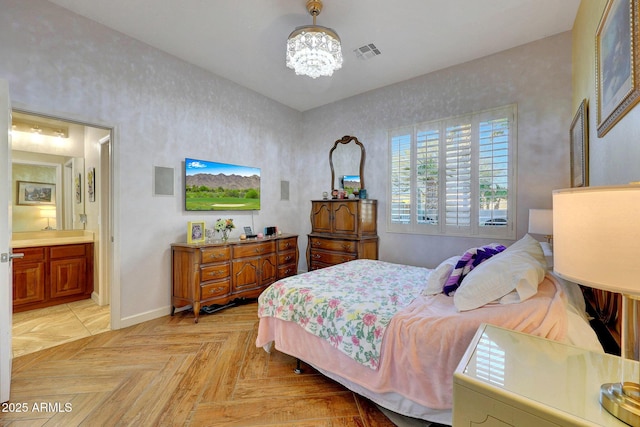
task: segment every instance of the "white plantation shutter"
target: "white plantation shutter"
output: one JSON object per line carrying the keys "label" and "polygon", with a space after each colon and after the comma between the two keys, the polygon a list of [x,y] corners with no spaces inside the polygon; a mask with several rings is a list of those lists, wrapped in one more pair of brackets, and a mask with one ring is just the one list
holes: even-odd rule
{"label": "white plantation shutter", "polygon": [[439,218],[438,206],[439,194],[439,175],[438,171],[440,162],[439,157],[439,141],[440,131],[436,128],[425,128],[427,129],[417,131],[416,141],[416,222],[420,224],[438,224]]}
{"label": "white plantation shutter", "polygon": [[502,218],[507,207],[509,192],[509,121],[505,118],[480,121],[479,130],[479,206],[483,214],[479,223],[479,227],[488,226],[503,226],[498,221]]}
{"label": "white plantation shutter", "polygon": [[411,151],[411,133],[394,135],[391,139],[391,204],[391,211],[390,215],[392,223],[408,224],[410,222],[411,200],[411,182],[412,178]]}
{"label": "white plantation shutter", "polygon": [[389,132],[390,150],[390,173],[388,231],[449,235],[488,236],[502,238],[515,238],[514,192],[516,132],[516,105],[511,105],[459,117],[419,124],[413,127]]}
{"label": "white plantation shutter", "polygon": [[453,227],[469,227],[471,215],[471,123],[462,123],[453,125],[447,126],[445,143],[446,157],[446,168],[445,172],[446,190],[445,210],[446,214],[446,225]]}

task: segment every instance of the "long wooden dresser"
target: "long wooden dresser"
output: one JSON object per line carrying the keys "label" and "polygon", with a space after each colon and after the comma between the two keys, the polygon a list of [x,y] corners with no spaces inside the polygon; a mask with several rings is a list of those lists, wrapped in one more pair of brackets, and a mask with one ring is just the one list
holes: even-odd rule
{"label": "long wooden dresser", "polygon": [[172,316],[177,308],[192,305],[197,324],[200,310],[203,305],[223,305],[239,298],[255,298],[269,285],[277,280],[297,274],[298,254],[297,235],[284,234],[273,238],[238,240],[216,243],[193,244],[181,243],[172,244]]}
{"label": "long wooden dresser", "polygon": [[377,201],[370,199],[331,199],[329,200],[312,200],[311,218],[312,231],[308,236],[307,258],[309,271],[357,259],[378,259],[377,212]]}

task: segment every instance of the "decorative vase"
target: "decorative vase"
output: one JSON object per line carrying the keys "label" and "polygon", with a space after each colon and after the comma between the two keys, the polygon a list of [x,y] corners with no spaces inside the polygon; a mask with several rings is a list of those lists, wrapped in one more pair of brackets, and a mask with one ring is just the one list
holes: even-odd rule
{"label": "decorative vase", "polygon": [[220,232],[222,232],[222,241],[225,242],[228,240],[229,236],[229,234],[230,230],[226,229],[224,229]]}

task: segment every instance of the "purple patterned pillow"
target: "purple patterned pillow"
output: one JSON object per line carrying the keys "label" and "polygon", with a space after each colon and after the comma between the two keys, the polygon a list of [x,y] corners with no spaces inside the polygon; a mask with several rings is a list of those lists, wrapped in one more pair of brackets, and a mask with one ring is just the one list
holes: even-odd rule
{"label": "purple patterned pillow", "polygon": [[456,264],[443,289],[443,293],[449,296],[458,288],[466,275],[478,265],[495,255],[505,250],[505,246],[493,242],[492,244],[476,248],[470,249],[462,255]]}

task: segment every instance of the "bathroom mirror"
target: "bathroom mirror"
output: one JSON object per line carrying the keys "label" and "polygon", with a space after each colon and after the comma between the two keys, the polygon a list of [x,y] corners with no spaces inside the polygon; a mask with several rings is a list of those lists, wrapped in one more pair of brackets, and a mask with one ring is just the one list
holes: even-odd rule
{"label": "bathroom mirror", "polygon": [[[19,232],[46,230],[61,230],[84,229],[84,225],[80,220],[80,215],[85,213],[85,206],[83,198],[79,198],[77,193],[82,182],[81,174],[84,169],[84,158],[69,158],[64,156],[46,155],[16,151],[12,151],[12,198],[13,202],[12,211],[12,231]],[[45,188],[50,188],[52,200],[41,200],[24,202],[21,193],[39,185]]]}
{"label": "bathroom mirror", "polygon": [[366,188],[364,178],[365,149],[363,145],[356,137],[347,135],[336,141],[333,147],[330,151],[329,158],[331,170],[331,189],[342,189],[346,187],[352,189],[358,189]]}

